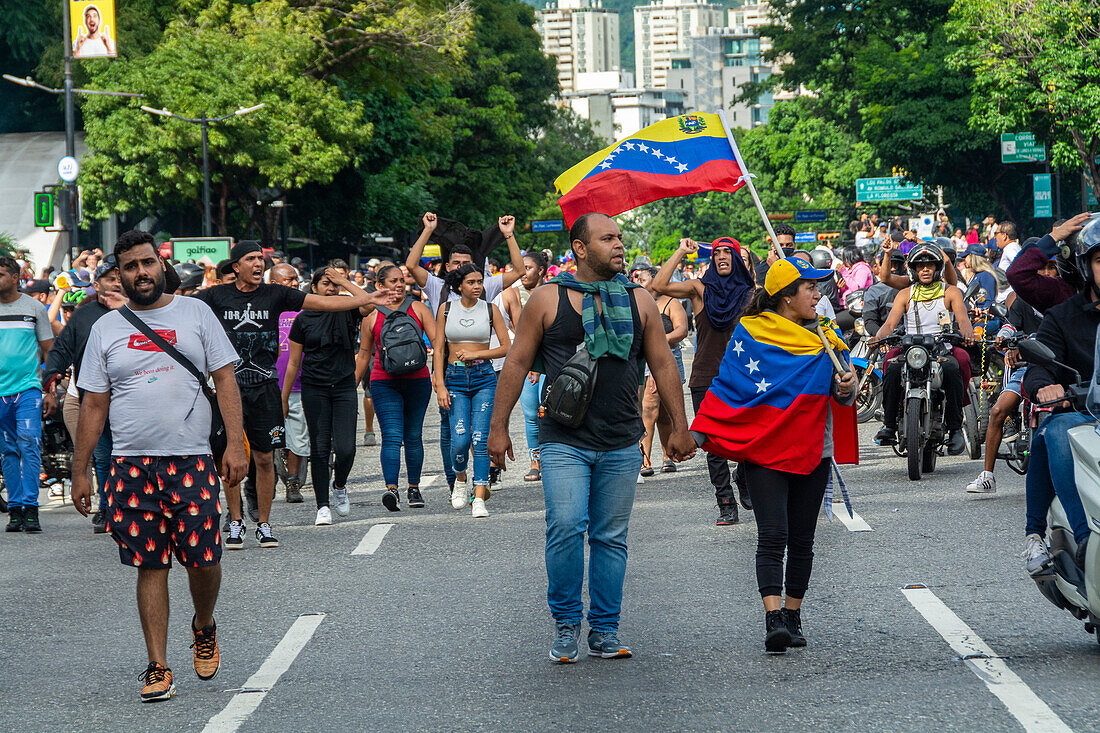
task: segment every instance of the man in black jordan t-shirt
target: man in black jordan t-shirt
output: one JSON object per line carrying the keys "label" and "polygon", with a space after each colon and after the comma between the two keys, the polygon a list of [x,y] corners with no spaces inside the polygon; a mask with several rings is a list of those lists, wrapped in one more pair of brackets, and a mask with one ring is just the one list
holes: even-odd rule
{"label": "man in black jordan t-shirt", "polygon": [[[276,364],[279,347],[278,317],[282,312],[303,310],[338,311],[369,307],[385,301],[382,293],[367,294],[353,286],[347,289],[358,292],[354,297],[307,294],[292,288],[263,282],[265,262],[261,247],[257,243],[241,242],[233,247],[230,258],[222,265],[221,270],[237,274],[234,282],[199,291],[195,297],[207,303],[220,321],[239,355],[235,373],[241,395],[245,431],[255,466],[259,521],[256,533],[260,547],[277,547],[278,543],[271,533],[269,515],[274,493],[275,479],[273,451],[284,446],[284,427]],[[225,542],[226,549],[243,548],[244,527],[239,486],[226,486],[226,497],[231,519],[229,535]],[[340,286],[349,287],[346,278],[341,278]]]}

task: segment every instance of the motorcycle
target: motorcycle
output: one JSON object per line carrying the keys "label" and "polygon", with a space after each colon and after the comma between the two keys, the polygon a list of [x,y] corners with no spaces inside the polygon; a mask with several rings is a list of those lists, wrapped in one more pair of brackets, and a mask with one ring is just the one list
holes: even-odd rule
{"label": "motorcycle", "polygon": [[[1100,644],[1100,540],[1089,540],[1084,557],[1084,572],[1075,562],[1077,548],[1072,529],[1059,499],[1055,497],[1049,510],[1048,523],[1050,530],[1049,548],[1053,561],[1049,574],[1033,577],[1040,591],[1051,603],[1083,621],[1086,632],[1095,635]],[[1100,422],[1090,422],[1071,428],[1068,432],[1073,460],[1075,481],[1089,525],[1100,529]],[[1071,373],[1075,371],[1055,361],[1054,354],[1042,343],[1031,339],[1019,342],[1020,353],[1029,363],[1059,366]],[[1079,411],[1095,407],[1094,400],[1089,399],[1090,390],[1100,390],[1100,385],[1081,381],[1079,373],[1077,383],[1066,390],[1065,397],[1052,404],[1067,400]]]}
{"label": "motorcycle", "polygon": [[900,344],[901,352],[897,358],[901,360],[903,392],[897,445],[893,446],[896,454],[907,458],[909,479],[919,481],[923,473],[930,473],[935,470],[939,449],[945,443],[943,373],[940,361],[950,355],[946,345],[961,343],[963,337],[952,333],[943,333],[939,335],[919,334],[891,335],[881,341],[890,345]]}
{"label": "motorcycle", "polygon": [[[1039,424],[1051,410],[1034,406],[1026,397],[1022,397],[1016,410],[1008,417],[1002,430],[1003,436],[1001,446],[996,457],[1006,463],[1011,470],[1020,475],[1026,475],[1029,462],[1031,438]],[[1016,349],[1028,336],[1020,335],[1002,339],[1002,347],[1007,350]],[[1012,370],[1005,369],[1002,388],[1007,386]],[[1027,366],[1026,362],[1018,361],[1015,368],[1022,368]]]}
{"label": "motorcycle", "polygon": [[868,346],[871,336],[867,331],[862,317],[864,290],[858,290],[846,295],[845,304],[849,312],[855,319],[852,333],[844,337],[851,346],[850,358],[857,381],[857,392],[856,405],[858,422],[863,423],[873,419],[881,408],[882,370],[882,357],[881,352]]}

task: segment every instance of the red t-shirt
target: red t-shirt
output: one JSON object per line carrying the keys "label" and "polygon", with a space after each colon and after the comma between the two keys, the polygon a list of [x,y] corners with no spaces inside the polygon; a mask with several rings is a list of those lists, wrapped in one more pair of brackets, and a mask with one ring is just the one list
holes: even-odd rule
{"label": "red t-shirt", "polygon": [[[374,346],[373,364],[370,376],[371,381],[377,380],[430,378],[430,372],[427,366],[415,372],[395,377],[391,375],[383,369],[379,355],[380,348],[379,344],[381,330],[384,320],[381,312],[377,312],[377,316],[372,331],[372,335]],[[416,314],[411,302],[407,311],[423,332],[423,324]]]}

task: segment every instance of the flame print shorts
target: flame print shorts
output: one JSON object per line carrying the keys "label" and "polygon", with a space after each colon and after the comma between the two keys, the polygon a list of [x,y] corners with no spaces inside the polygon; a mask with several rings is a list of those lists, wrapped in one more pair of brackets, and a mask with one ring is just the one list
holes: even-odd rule
{"label": "flame print shorts", "polygon": [[186,568],[216,565],[221,559],[219,481],[212,456],[203,456],[131,457],[112,457],[107,496],[107,528],[118,544],[121,563],[129,566],[159,569],[170,568],[172,555]]}

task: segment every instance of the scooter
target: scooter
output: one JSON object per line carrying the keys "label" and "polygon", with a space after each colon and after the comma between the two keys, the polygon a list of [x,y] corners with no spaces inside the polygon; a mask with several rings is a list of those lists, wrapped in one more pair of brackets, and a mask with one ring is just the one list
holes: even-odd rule
{"label": "scooter", "polygon": [[[1075,562],[1077,548],[1072,529],[1059,499],[1055,496],[1048,514],[1048,525],[1050,532],[1049,547],[1053,562],[1049,574],[1033,577],[1039,589],[1051,603],[1083,621],[1086,632],[1095,635],[1100,644],[1100,541],[1090,537],[1084,556],[1084,572]],[[1075,481],[1088,522],[1094,533],[1100,532],[1100,421],[1081,424],[1068,431],[1073,460]],[[1100,384],[1081,381],[1078,373],[1077,384],[1066,390],[1065,398],[1078,410],[1096,410],[1096,394],[1100,392]],[[1075,371],[1057,362],[1049,348],[1035,340],[1024,340],[1019,343],[1020,354],[1030,363],[1059,366],[1071,373]]]}

